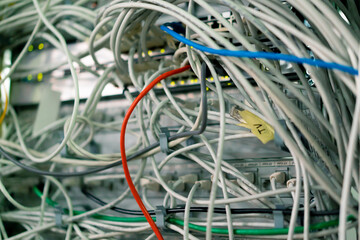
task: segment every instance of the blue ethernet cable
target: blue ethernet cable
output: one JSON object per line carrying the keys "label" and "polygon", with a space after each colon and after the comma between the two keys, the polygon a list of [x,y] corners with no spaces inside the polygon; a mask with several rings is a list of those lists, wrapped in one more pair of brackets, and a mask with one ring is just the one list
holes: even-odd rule
{"label": "blue ethernet cable", "polygon": [[358,70],[352,67],[340,64],[333,62],[327,62],[322,60],[316,59],[302,58],[292,55],[258,51],[260,52],[244,51],[242,50],[236,51],[224,49],[215,49],[204,46],[196,43],[184,37],[176,32],[165,26],[161,24],[160,29],[164,31],[170,35],[177,40],[200,51],[222,56],[226,56],[244,58],[256,58],[260,59],[281,60],[288,62],[291,62],[310,65],[323,68],[339,70],[343,72],[348,73],[352,75],[357,75],[359,74]]}

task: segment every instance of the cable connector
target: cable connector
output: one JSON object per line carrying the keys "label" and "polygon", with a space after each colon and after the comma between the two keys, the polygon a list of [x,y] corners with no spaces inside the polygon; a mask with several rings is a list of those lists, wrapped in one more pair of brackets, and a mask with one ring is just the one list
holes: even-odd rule
{"label": "cable connector", "polygon": [[140,181],[140,186],[148,189],[154,191],[160,191],[160,184],[159,184],[156,182],[149,179],[143,178],[141,178]]}
{"label": "cable connector", "polygon": [[211,181],[207,180],[200,180],[202,181],[198,181],[200,185],[199,188],[203,189],[204,190],[210,191],[211,189],[212,184]]}
{"label": "cable connector", "polygon": [[179,179],[180,180],[174,181],[172,180],[167,183],[171,186],[173,187],[171,188],[175,191],[184,191],[185,189],[185,185],[183,181]]}
{"label": "cable connector", "polygon": [[271,182],[274,178],[274,181],[278,183],[283,184],[285,181],[286,176],[284,172],[276,172],[272,174],[271,174],[269,178]]}
{"label": "cable connector", "polygon": [[[293,187],[296,186],[296,179],[292,179],[288,180],[286,184],[287,184],[287,188]],[[291,194],[294,200],[295,196],[295,193],[296,192],[292,191]]]}
{"label": "cable connector", "polygon": [[291,187],[296,186],[296,179],[292,178],[294,179],[289,179],[286,184],[288,188]]}
{"label": "cable connector", "polygon": [[189,184],[195,184],[196,181],[198,181],[198,176],[195,174],[188,174],[186,175],[181,176],[178,178],[184,182],[182,183]]}
{"label": "cable connector", "polygon": [[171,174],[165,174],[167,175],[163,175],[161,176],[164,181],[168,183],[170,181],[174,178],[173,177]]}

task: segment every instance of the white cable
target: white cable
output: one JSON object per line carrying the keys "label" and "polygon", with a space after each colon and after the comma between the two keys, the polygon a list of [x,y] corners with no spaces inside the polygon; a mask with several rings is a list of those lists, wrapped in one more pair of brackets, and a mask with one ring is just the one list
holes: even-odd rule
{"label": "white cable", "polygon": [[[358,145],[360,118],[360,77],[357,75],[356,89],[357,93],[356,106],[355,104],[354,117],[352,123],[351,132],[349,137],[349,141],[347,151],[344,174],[344,178],[342,187],[340,207],[339,222],[339,239],[344,240],[346,239],[346,223],[348,204],[349,197],[350,193],[352,174],[351,174],[355,156],[356,149]],[[360,69],[360,58],[359,63],[358,69]]]}
{"label": "white cable", "polygon": [[[184,230],[177,226],[172,224],[166,224],[166,226],[170,229],[175,231],[181,234],[182,235],[184,235]],[[189,234],[189,238],[187,239],[194,240],[200,240],[191,234]]]}
{"label": "white cable", "polygon": [[[193,221],[185,211],[184,230],[172,224],[168,227],[187,238],[189,221],[207,227],[206,238],[211,239],[211,226],[227,226],[229,231],[229,239],[234,238],[232,226],[251,226],[244,222],[235,222],[230,214],[230,204],[249,205],[274,208],[275,201],[270,196],[282,200],[280,194],[289,193],[293,195],[292,213],[290,217],[288,235],[263,237],[281,239],[325,237],[338,233],[339,239],[345,239],[346,229],[356,223],[347,224],[347,215],[359,213],[348,202],[359,186],[359,173],[356,162],[359,130],[359,78],[343,73],[300,64],[284,64],[280,61],[256,59],[244,59],[211,55],[200,53],[188,46],[179,44],[156,27],[164,14],[175,18],[185,26],[185,37],[208,47],[233,50],[270,51],[277,49],[282,53],[334,62],[359,68],[359,44],[357,38],[360,28],[355,1],[349,0],[348,6],[337,0],[333,0],[336,7],[327,2],[312,0],[299,2],[294,0],[265,2],[260,0],[254,0],[250,5],[241,1],[217,0],[211,3],[203,0],[188,1],[184,0],[145,0],[141,2],[122,0],[115,0],[97,9],[88,9],[89,0],[78,1],[75,6],[64,4],[62,0],[41,2],[41,10],[37,0],[13,1],[4,0],[1,4],[0,16],[4,16],[0,24],[0,34],[11,41],[17,37],[11,48],[25,44],[12,67],[10,75],[16,78],[40,72],[47,73],[67,63],[62,61],[48,66],[18,66],[32,42],[42,39],[65,53],[75,88],[75,99],[72,113],[49,125],[36,135],[32,135],[32,122],[19,110],[19,118],[10,106],[10,118],[6,119],[7,130],[0,142],[5,151],[14,156],[32,160],[31,165],[52,160],[60,171],[69,166],[75,171],[84,166],[103,166],[121,158],[119,153],[105,154],[95,154],[87,150],[88,144],[104,131],[120,131],[121,118],[117,117],[115,121],[104,123],[97,118],[101,97],[108,84],[114,82],[122,89],[130,80],[138,91],[159,75],[172,69],[178,64],[190,64],[195,75],[199,77],[201,61],[205,60],[211,66],[207,58],[219,62],[235,87],[227,91],[221,91],[220,81],[207,82],[208,97],[221,100],[207,113],[210,123],[203,135],[193,138],[201,140],[192,145],[179,147],[187,138],[178,139],[168,144],[175,151],[166,156],[160,155],[160,146],[144,154],[138,158],[151,157],[151,164],[156,177],[149,177],[145,161],[141,162],[135,182],[142,178],[151,179],[165,188],[164,203],[170,198],[170,206],[175,207],[178,200],[186,203],[187,211],[190,205],[208,205],[209,213]],[[227,144],[233,144],[235,139],[256,136],[251,133],[234,130],[238,122],[225,113],[225,102],[251,112],[270,124],[289,150],[295,164],[296,187],[274,190],[275,181],[270,181],[274,191],[261,191],[258,186],[248,181],[241,170],[222,160],[222,147]],[[197,129],[201,122],[201,114],[191,103],[196,97],[178,98],[163,81],[165,96],[157,96],[157,91],[151,90],[138,107],[136,117],[132,118],[129,133],[138,141],[127,151],[130,155],[149,143],[148,128],[157,141],[163,117],[179,125],[178,132]],[[67,240],[73,237],[72,228],[77,235],[76,239],[112,238],[123,234],[122,230],[137,232],[142,231],[143,223],[117,223],[93,219],[83,220],[87,216],[106,210],[125,199],[129,191],[125,190],[122,194],[106,205],[77,216],[71,216],[63,221],[68,224],[67,231],[61,230]],[[2,183],[21,169],[4,160],[0,162],[5,164],[1,169],[0,191],[13,205],[24,212],[13,211],[12,219],[7,213],[1,217],[23,224],[26,230],[10,239],[29,239],[36,236],[38,232],[55,227],[45,209],[44,201],[50,181],[45,182],[41,208],[37,216],[28,208],[19,204]],[[192,198],[195,190],[175,191],[163,177],[169,167],[178,166],[179,162],[174,161],[180,154],[205,172],[203,176],[214,175],[210,200]],[[325,200],[329,197],[340,205],[340,228],[327,229],[314,233],[309,232],[310,220],[310,208],[324,212],[330,208]],[[100,76],[83,109],[79,112],[79,96],[74,61],[80,66],[79,70]],[[89,36],[89,49],[77,54],[69,53],[65,39],[54,25],[83,42]],[[160,48],[168,46],[176,52],[171,56],[162,56],[160,63],[147,51],[152,48],[153,38]],[[296,223],[299,202],[304,201],[304,234],[293,234]],[[85,183],[123,178],[122,174],[109,170],[109,175],[104,174],[85,177]],[[53,142],[48,140],[61,129],[65,137],[52,153],[39,151]],[[116,64],[102,63],[97,51],[110,46]],[[194,3],[213,17],[206,20],[199,19],[194,13]],[[226,206],[226,216],[214,217],[211,208],[220,204]],[[59,157],[58,153],[66,145],[78,159]],[[228,19],[216,10],[219,6],[231,8],[232,14]],[[97,69],[82,64],[83,58],[88,55],[92,58]],[[283,72],[285,66],[289,66],[298,80],[289,79]],[[64,191],[65,183],[56,182],[56,195]],[[292,9],[296,10],[310,23],[309,28]],[[218,186],[222,189],[223,198],[216,199],[216,190]],[[123,92],[128,102],[134,101],[130,91]],[[91,31],[81,25],[88,22],[95,23]],[[315,201],[310,205],[310,188],[313,192]],[[239,185],[230,182],[228,178],[240,179]],[[279,123],[278,119],[286,119],[286,129]],[[213,29],[212,22],[221,25],[221,29]],[[307,84],[310,78],[314,83],[313,88]],[[6,232],[1,229],[0,237],[6,237]],[[57,37],[45,33],[47,29]],[[318,219],[312,218],[311,222],[318,223]],[[215,69],[210,69],[215,78]],[[188,239],[197,239],[190,234]],[[148,197],[144,188],[145,201]],[[187,10],[182,9],[187,2]],[[42,21],[46,28],[41,28]]]}
{"label": "white cable", "polygon": [[185,206],[184,221],[184,227],[183,231],[184,231],[183,235],[183,239],[186,240],[190,239],[189,238],[189,225],[190,209],[192,201],[192,199],[197,189],[200,185],[199,181],[198,183],[197,181],[193,186],[189,193],[188,197],[188,201],[187,201]]}
{"label": "white cable", "polygon": [[[56,35],[60,42],[68,58],[70,66],[71,73],[73,78],[75,93],[74,107],[71,121],[70,122],[69,127],[64,135],[64,139],[59,146],[54,152],[43,158],[38,158],[32,155],[28,150],[23,140],[19,138],[21,145],[27,157],[33,161],[38,162],[44,162],[48,161],[52,158],[59,153],[66,144],[71,135],[71,133],[75,125],[79,103],[79,91],[78,80],[76,72],[70,57],[70,53],[67,47],[66,41],[60,33],[56,29],[48,20],[45,16],[40,8],[37,0],[32,0],[39,16],[43,22],[49,29],[52,32]],[[15,115],[14,111],[10,108],[10,112],[12,112],[13,116]]]}

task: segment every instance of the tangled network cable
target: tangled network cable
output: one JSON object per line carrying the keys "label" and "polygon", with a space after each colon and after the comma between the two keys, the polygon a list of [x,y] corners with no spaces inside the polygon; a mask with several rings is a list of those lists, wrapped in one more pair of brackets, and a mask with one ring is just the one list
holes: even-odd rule
{"label": "tangled network cable", "polygon": [[[323,238],[346,239],[352,230],[359,231],[360,93],[360,3],[355,0],[276,0],[272,1],[192,0],[186,1],[144,0],[136,1],[124,0],[104,1],[82,0],[2,0],[0,4],[0,57],[7,50],[12,50],[14,58],[10,66],[2,65],[1,85],[2,102],[0,152],[0,239],[47,239],[48,234],[58,234],[66,239],[119,239],[152,238],[167,239],[168,234],[176,239],[212,239],[220,236],[264,239]],[[37,133],[32,132],[34,122],[23,108],[13,108],[6,81],[17,82],[29,76],[52,74],[63,69],[69,70],[73,84],[72,110]],[[262,183],[249,180],[245,171],[226,160],[230,145],[243,144],[252,139],[260,146],[268,142],[277,146],[279,152],[286,153],[293,160],[294,177],[285,183],[282,173],[274,172]],[[102,95],[108,85],[115,85],[126,100],[126,116],[104,121],[99,116]],[[61,51],[67,60],[29,68],[23,61],[39,40]],[[90,145],[106,132],[121,134],[119,151],[111,153],[96,152]],[[115,197],[108,201],[86,189],[113,182],[127,186],[120,192],[108,190]],[[164,174],[175,165],[182,169],[180,162],[201,168],[202,175],[189,174],[170,180]],[[88,72],[96,81],[90,97],[80,100],[79,72]],[[196,94],[180,98],[171,87],[188,79],[197,84]],[[22,199],[12,184],[19,178],[32,178],[23,185],[30,186],[29,201]],[[163,133],[163,118],[176,124],[175,133]],[[105,49],[111,53],[112,61],[103,63],[100,52]],[[82,52],[70,50],[69,45],[85,43],[87,47]],[[151,203],[154,194],[162,200],[162,210]],[[260,124],[270,133],[266,140],[261,134]],[[135,209],[130,192],[142,210]],[[84,63],[84,58],[92,59],[91,66]],[[283,216],[279,228],[276,216]],[[54,135],[63,137],[59,142]],[[130,134],[135,143],[129,142]]]}

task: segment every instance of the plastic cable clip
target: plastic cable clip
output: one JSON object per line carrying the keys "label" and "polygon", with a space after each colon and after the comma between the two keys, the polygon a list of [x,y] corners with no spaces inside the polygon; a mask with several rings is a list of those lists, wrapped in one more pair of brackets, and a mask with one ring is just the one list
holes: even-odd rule
{"label": "plastic cable clip", "polygon": [[282,209],[283,210],[286,208],[282,205],[276,205],[276,210],[273,211],[274,220],[275,226],[275,228],[284,228],[284,217]]}
{"label": "plastic cable clip", "polygon": [[55,223],[57,227],[63,227],[63,223],[62,218],[63,211],[61,207],[60,206],[56,206],[55,209]]}
{"label": "plastic cable clip", "polygon": [[165,226],[166,218],[166,209],[162,206],[156,206],[155,212],[156,218],[156,222],[155,222],[158,228],[164,230],[166,229],[166,224]]}
{"label": "plastic cable clip", "polygon": [[159,134],[159,138],[160,148],[162,152],[167,154],[168,153],[170,152],[168,144],[169,131],[167,128],[161,128],[161,131],[163,131]]}

